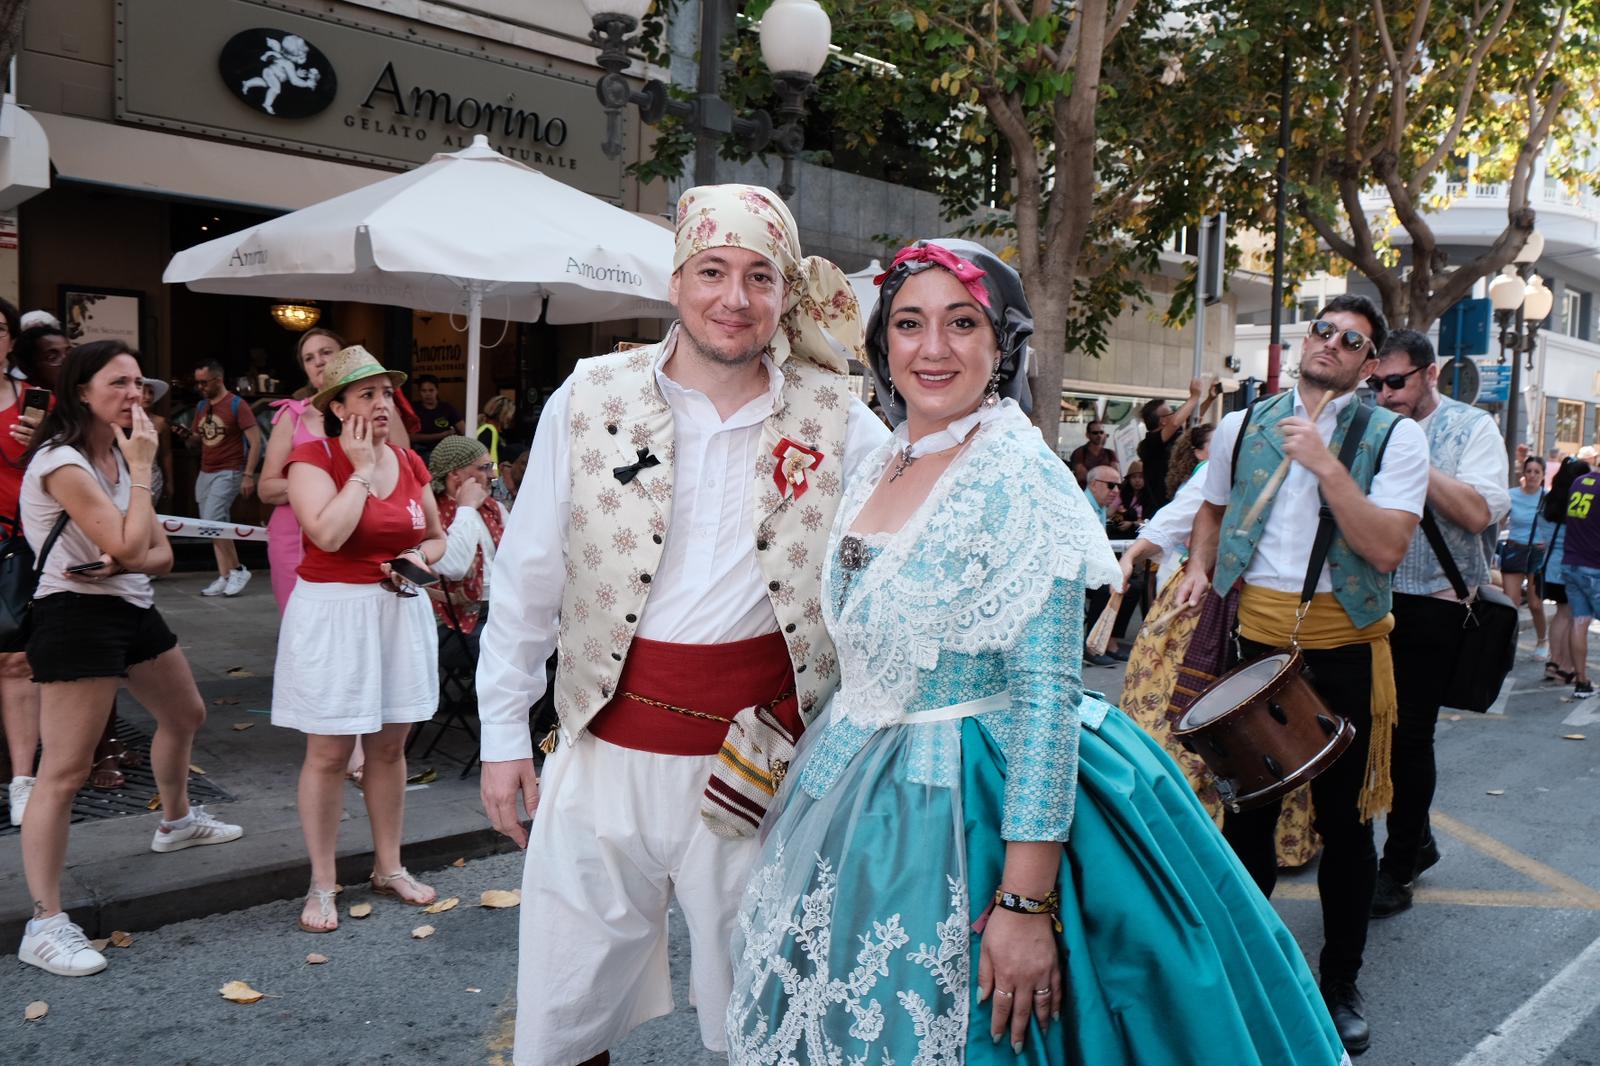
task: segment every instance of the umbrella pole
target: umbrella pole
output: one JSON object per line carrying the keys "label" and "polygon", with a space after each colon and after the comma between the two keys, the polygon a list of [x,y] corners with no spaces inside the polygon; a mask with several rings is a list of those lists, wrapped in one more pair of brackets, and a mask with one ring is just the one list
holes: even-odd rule
{"label": "umbrella pole", "polygon": [[474,282],[468,285],[469,306],[468,313],[466,409],[465,420],[468,438],[475,437],[478,428],[480,360],[481,316],[483,289],[481,284]]}

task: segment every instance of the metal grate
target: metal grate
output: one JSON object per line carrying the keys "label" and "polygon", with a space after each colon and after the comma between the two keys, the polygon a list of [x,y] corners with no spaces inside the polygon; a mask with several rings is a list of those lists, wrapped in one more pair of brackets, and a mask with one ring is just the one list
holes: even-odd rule
{"label": "metal grate", "polygon": [[[85,785],[74,798],[71,822],[75,823],[90,819],[101,819],[150,813],[149,803],[158,793],[149,763],[150,737],[118,716],[116,720],[116,734],[131,755],[143,756],[134,760],[142,764],[134,767],[122,766],[126,784],[117,790],[96,790]],[[191,802],[200,804],[228,802],[233,798],[208,778],[190,773],[188,787]],[[0,810],[6,811],[6,817],[0,820],[0,835],[20,833],[20,828],[10,826],[8,794],[0,788]]]}

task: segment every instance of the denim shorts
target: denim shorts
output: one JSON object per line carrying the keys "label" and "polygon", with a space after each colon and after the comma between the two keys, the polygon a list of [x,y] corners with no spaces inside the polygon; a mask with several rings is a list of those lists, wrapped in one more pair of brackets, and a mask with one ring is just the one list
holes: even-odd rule
{"label": "denim shorts", "polygon": [[1597,616],[1597,608],[1600,604],[1600,567],[1577,566],[1567,565],[1564,569],[1564,583],[1571,613],[1575,619],[1582,618],[1591,619]]}
{"label": "denim shorts", "polygon": [[243,476],[243,470],[221,470],[223,471],[201,472],[197,477],[195,489],[198,517],[203,520],[229,523],[232,504],[241,491]]}

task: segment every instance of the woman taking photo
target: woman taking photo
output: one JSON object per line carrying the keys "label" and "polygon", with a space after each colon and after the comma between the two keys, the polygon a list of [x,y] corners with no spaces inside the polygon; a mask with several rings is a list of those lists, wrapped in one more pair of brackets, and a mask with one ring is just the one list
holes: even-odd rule
{"label": "woman taking photo", "polygon": [[326,438],[298,445],[288,456],[288,500],[305,535],[305,554],[282,621],[273,687],[272,722],[306,734],[306,753],[299,781],[299,808],[312,868],[311,884],[298,924],[305,932],[324,933],[337,928],[335,855],[346,766],[358,736],[365,750],[364,791],[375,855],[372,889],[412,905],[429,905],[437,894],[406,871],[400,860],[405,781],[404,745],[412,724],[432,717],[438,704],[437,635],[428,601],[399,571],[426,572],[446,548],[427,472],[418,456],[389,442],[389,427],[398,420],[393,391],[406,375],[386,370],[361,346],[339,350],[323,369],[323,385],[311,400],[322,416]]}
{"label": "woman taking photo", "polygon": [[1537,643],[1532,658],[1539,660],[1547,659],[1546,626],[1543,583],[1541,576],[1552,529],[1541,513],[1544,500],[1545,463],[1539,456],[1531,455],[1521,465],[1519,486],[1511,491],[1511,510],[1507,520],[1508,539],[1503,543],[1500,564],[1503,590],[1519,610],[1525,598],[1534,626]]}
{"label": "woman taking photo", "polygon": [[[263,464],[258,493],[262,502],[274,506],[268,525],[268,553],[271,581],[280,616],[284,611],[297,578],[296,571],[303,557],[302,531],[288,500],[287,460],[294,448],[325,437],[322,414],[308,399],[279,399],[271,404],[276,410]],[[340,337],[328,329],[314,328],[301,335],[297,344],[297,360],[305,372],[313,394],[322,387],[323,372],[328,362],[345,345]]]}
{"label": "woman taking photo", "polygon": [[[173,553],[151,503],[151,476],[159,442],[141,405],[142,378],[136,355],[121,341],[98,341],[73,349],[61,371],[54,408],[45,418],[24,479],[20,506],[28,542],[45,561],[32,608],[27,660],[41,689],[42,758],[22,828],[23,865],[35,910],[18,951],[21,960],[65,977],[98,973],[107,963],[61,909],[60,889],[73,796],[84,781],[118,687],[124,682],[157,722],[150,757],[164,812],[150,847],[159,853],[233,841],[242,833],[188,802],[187,781],[193,740],[206,715],[185,656],[154,606],[150,575],[169,572]],[[60,532],[46,554],[46,544],[59,526]]]}
{"label": "woman taking photo", "polygon": [[1335,1066],[1345,1055],[1300,950],[1160,749],[1121,712],[1084,692],[1081,680],[1085,587],[1121,581],[1116,560],[1081,491],[1022,411],[1031,316],[1018,275],[990,252],[967,241],[920,242],[895,256],[868,328],[869,364],[898,428],[844,491],[824,569],[821,607],[841,662],[841,685],[788,774],[740,912],[728,1023],[732,1066],[802,1060],[964,1064],[1069,1063],[1120,1066],[1181,1062]]}

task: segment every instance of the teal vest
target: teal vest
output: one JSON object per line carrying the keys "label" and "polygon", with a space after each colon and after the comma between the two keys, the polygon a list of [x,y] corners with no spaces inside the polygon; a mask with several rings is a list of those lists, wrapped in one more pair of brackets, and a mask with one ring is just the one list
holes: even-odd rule
{"label": "teal vest", "polygon": [[[1253,409],[1242,439],[1235,442],[1235,472],[1230,499],[1221,530],[1213,586],[1219,596],[1225,596],[1248,566],[1277,499],[1269,502],[1252,526],[1243,529],[1241,520],[1284,457],[1281,434],[1275,431],[1276,424],[1293,413],[1295,392],[1287,391],[1258,402]],[[1365,628],[1388,614],[1391,608],[1391,575],[1380,573],[1352,549],[1336,526],[1327,560],[1334,594],[1357,628]],[[1351,476],[1364,493],[1369,491],[1385,441],[1399,416],[1380,407],[1374,411],[1350,469]],[[1360,401],[1355,399],[1342,409],[1329,446],[1337,454]]]}

